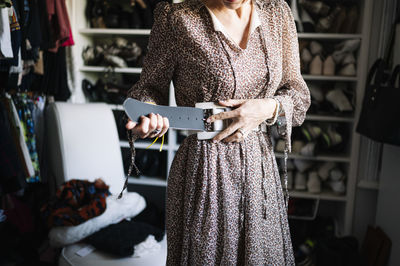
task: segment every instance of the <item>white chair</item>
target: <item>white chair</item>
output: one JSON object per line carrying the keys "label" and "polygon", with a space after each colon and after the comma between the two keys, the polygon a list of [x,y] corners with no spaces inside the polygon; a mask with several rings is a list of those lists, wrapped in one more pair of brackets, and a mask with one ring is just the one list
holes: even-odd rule
{"label": "white chair", "polygon": [[[52,177],[48,182],[53,181],[54,187],[58,187],[64,182],[73,179],[86,179],[92,181],[100,176],[110,188],[111,194],[118,194],[122,188],[125,178],[118,134],[114,117],[110,107],[105,104],[99,103],[80,104],[62,103],[58,102],[50,105],[46,111],[46,125],[48,144],[49,170]],[[95,250],[86,256],[81,257],[75,253],[83,248],[86,244],[75,244],[63,248],[59,261],[59,265],[130,265],[151,266],[165,265],[166,257],[166,239],[161,242],[162,249],[157,253],[140,258],[116,258],[103,252]]]}

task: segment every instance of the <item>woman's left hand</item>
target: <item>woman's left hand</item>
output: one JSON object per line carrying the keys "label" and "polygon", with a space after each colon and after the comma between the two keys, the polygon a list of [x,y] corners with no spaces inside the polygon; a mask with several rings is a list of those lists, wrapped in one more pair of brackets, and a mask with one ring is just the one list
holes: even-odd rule
{"label": "woman's left hand", "polygon": [[222,140],[225,142],[240,142],[247,136],[249,132],[258,126],[264,121],[273,117],[277,108],[278,103],[275,99],[269,98],[264,99],[232,99],[224,101],[219,101],[220,105],[228,107],[237,107],[233,110],[220,113],[210,116],[207,120],[207,122],[213,122],[217,120],[232,119],[232,123],[228,127],[213,138],[213,141],[218,141]]}

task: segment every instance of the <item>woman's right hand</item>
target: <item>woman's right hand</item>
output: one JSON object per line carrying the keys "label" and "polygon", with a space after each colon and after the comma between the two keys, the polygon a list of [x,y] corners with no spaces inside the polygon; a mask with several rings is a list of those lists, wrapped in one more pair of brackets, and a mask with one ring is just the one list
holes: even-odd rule
{"label": "woman's right hand", "polygon": [[141,139],[148,138],[162,137],[167,131],[169,127],[169,121],[167,117],[162,117],[161,115],[152,113],[147,116],[141,116],[139,123],[129,120],[126,125],[127,130],[132,130],[133,134],[138,135]]}

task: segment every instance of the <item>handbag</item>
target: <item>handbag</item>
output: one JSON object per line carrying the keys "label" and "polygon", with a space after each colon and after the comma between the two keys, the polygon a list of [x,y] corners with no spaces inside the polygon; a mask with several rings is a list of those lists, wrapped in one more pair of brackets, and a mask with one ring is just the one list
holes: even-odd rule
{"label": "handbag", "polygon": [[400,83],[399,79],[400,73],[400,65],[397,65],[392,72],[388,71],[388,63],[393,46],[394,32],[393,30],[390,43],[390,48],[387,52],[385,59],[381,58],[375,61],[368,73],[364,98],[362,108],[356,129],[356,132],[373,140],[384,143],[400,146]]}

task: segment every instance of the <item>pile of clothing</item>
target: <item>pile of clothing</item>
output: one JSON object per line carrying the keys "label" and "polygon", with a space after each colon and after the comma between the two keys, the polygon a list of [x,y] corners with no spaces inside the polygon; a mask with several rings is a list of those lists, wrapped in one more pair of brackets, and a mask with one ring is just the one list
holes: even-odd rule
{"label": "pile of clothing", "polygon": [[149,203],[139,194],[131,192],[126,194],[120,199],[109,193],[108,187],[100,178],[92,182],[81,180],[71,180],[63,184],[57,191],[55,198],[42,207],[42,215],[50,230],[49,234],[50,244],[54,247],[61,247],[83,241],[93,246],[97,249],[117,256],[124,257],[148,253],[148,249],[155,250],[161,249],[159,242],[164,238],[164,218],[162,214],[153,204]]}

